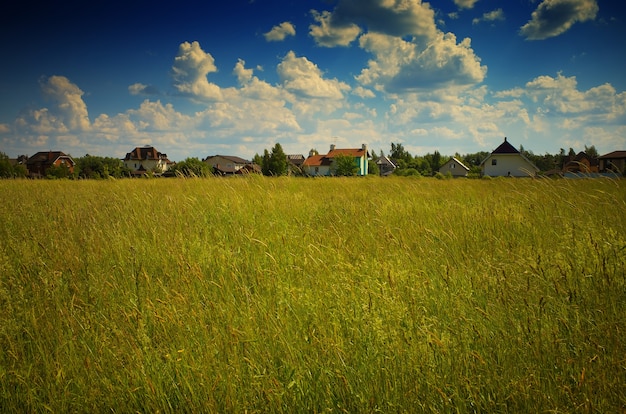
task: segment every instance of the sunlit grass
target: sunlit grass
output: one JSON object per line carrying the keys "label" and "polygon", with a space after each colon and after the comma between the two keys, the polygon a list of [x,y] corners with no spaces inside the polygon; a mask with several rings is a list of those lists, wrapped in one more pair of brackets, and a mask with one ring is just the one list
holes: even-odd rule
{"label": "sunlit grass", "polygon": [[416,412],[620,412],[626,405],[626,346],[624,342],[626,306],[626,186],[617,180],[449,180],[388,178],[304,179],[250,177],[243,179],[147,179],[107,181],[0,181],[0,349],[0,411],[237,412]]}

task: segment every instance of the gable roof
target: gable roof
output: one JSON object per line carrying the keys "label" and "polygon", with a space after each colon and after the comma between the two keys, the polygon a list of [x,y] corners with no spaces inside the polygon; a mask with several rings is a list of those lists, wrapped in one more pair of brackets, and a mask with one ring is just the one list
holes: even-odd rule
{"label": "gable roof", "polygon": [[250,161],[249,161],[237,156],[219,155],[214,155],[206,157],[203,161],[208,162],[213,158],[222,158],[230,161],[234,163],[235,164],[241,164],[245,165],[250,163]]}
{"label": "gable roof", "polygon": [[368,155],[365,148],[346,149],[342,149],[332,148],[326,155],[327,158],[333,158],[337,156],[342,155],[349,156],[357,158]]}
{"label": "gable roof", "polygon": [[504,142],[497,147],[492,153],[493,154],[519,154],[520,152],[508,142],[507,138],[505,136],[504,141]]}
{"label": "gable roof", "polygon": [[455,157],[450,158],[447,162],[443,164],[441,168],[442,168],[448,164],[454,162],[456,162],[459,166],[467,171],[471,171],[469,170],[471,169],[466,166],[459,160]]}
{"label": "gable roof", "polygon": [[60,151],[44,151],[38,152],[27,159],[26,163],[28,165],[32,165],[36,164],[45,165],[52,165],[57,159],[62,158],[68,159],[73,166],[75,164],[72,158],[66,154]]}
{"label": "gable roof", "polygon": [[287,156],[287,160],[291,163],[296,166],[300,166],[304,163],[305,159],[304,155],[300,154],[288,154]]}
{"label": "gable roof", "polygon": [[330,166],[331,164],[331,159],[327,157],[324,155],[312,155],[305,159],[303,163],[301,164],[304,166]]}
{"label": "gable roof", "polygon": [[622,159],[626,158],[626,151],[613,151],[613,152],[600,156],[599,159]]}
{"label": "gable roof", "polygon": [[539,171],[539,168],[531,161],[508,142],[506,136],[503,143],[499,146],[484,159],[481,161],[480,165],[481,169],[485,164],[487,160],[491,159],[493,155],[517,155],[527,162],[535,171]]}

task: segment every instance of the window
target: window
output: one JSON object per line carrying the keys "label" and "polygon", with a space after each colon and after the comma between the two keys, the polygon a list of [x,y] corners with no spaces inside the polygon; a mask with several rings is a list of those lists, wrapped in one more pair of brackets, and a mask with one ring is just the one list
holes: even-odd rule
{"label": "window", "polygon": [[492,159],[492,163],[491,161],[492,166],[496,166],[497,164],[497,159]]}
{"label": "window", "polygon": [[456,166],[455,162],[454,164],[453,162],[450,167],[452,169],[454,169]]}

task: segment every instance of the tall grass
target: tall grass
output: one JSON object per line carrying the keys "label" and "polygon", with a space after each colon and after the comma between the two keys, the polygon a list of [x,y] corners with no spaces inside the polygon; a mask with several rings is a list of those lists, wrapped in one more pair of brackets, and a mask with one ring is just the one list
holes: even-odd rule
{"label": "tall grass", "polygon": [[622,180],[537,180],[328,179],[250,178],[242,179],[180,179],[97,181],[1,181],[0,190],[0,411],[105,412],[621,412],[626,406],[626,271],[626,187]]}

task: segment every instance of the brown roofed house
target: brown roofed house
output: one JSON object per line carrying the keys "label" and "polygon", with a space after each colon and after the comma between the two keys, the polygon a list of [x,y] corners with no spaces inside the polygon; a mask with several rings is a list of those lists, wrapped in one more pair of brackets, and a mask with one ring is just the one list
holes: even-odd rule
{"label": "brown roofed house", "polygon": [[27,159],[26,165],[30,177],[45,177],[48,169],[54,166],[59,167],[63,166],[67,167],[70,174],[74,173],[75,162],[70,156],[60,151],[47,151],[43,152],[38,152]]}

